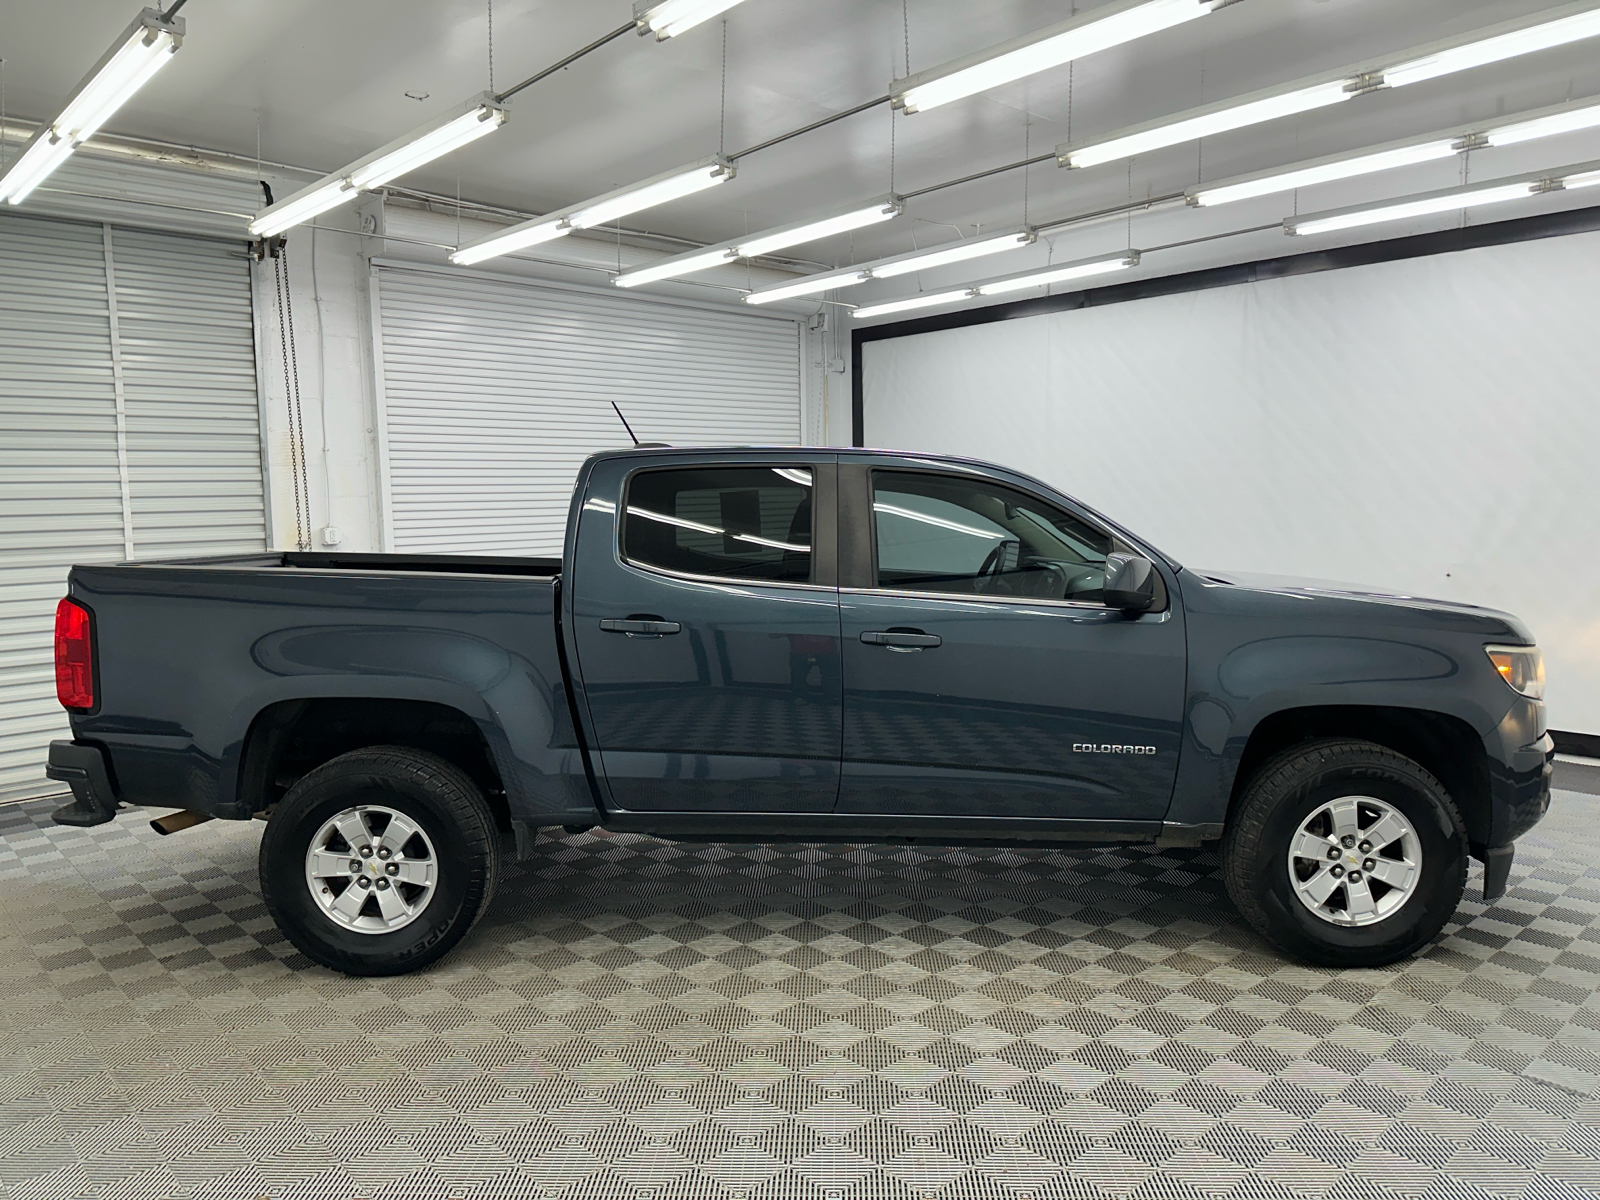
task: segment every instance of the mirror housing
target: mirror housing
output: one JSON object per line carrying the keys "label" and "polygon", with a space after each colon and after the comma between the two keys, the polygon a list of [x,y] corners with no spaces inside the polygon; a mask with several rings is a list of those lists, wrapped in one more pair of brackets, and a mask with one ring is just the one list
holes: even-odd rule
{"label": "mirror housing", "polygon": [[1129,613],[1140,613],[1153,608],[1157,598],[1157,574],[1153,563],[1145,558],[1124,552],[1113,552],[1107,556],[1103,597],[1105,605]]}

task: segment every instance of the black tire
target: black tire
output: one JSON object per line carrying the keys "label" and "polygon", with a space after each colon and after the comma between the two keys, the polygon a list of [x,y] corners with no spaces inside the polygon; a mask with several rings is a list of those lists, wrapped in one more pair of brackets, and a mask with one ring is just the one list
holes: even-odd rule
{"label": "black tire", "polygon": [[[1261,766],[1248,783],[1222,843],[1224,881],[1231,898],[1253,928],[1277,948],[1310,964],[1334,967],[1376,967],[1410,956],[1430,944],[1455,912],[1465,889],[1468,861],[1466,830],[1458,809],[1439,781],[1414,761],[1376,743],[1340,739],[1302,743],[1277,754]],[[1329,923],[1296,896],[1288,858],[1291,843],[1306,822],[1323,805],[1343,796],[1373,797],[1393,807],[1411,823],[1420,844],[1420,869],[1413,892],[1396,910],[1371,924],[1352,926]]]}
{"label": "black tire", "polygon": [[[259,851],[259,873],[264,900],[277,925],[297,949],[320,964],[352,976],[399,975],[426,967],[444,956],[465,937],[490,904],[497,882],[500,858],[495,818],[480,790],[462,770],[436,755],[401,747],[371,747],[350,752],[321,765],[293,785],[271,815]],[[307,880],[307,855],[317,831],[334,815],[359,805],[379,805],[404,815],[419,826],[431,844],[437,872],[431,896],[411,922],[390,932],[369,933],[342,926],[320,907]]]}

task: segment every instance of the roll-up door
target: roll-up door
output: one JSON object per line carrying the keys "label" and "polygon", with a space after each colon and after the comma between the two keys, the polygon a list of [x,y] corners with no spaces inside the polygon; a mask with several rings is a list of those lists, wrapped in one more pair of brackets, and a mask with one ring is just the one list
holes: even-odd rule
{"label": "roll-up door", "polygon": [[574,475],[587,454],[629,443],[610,403],[615,400],[640,439],[677,445],[794,444],[800,439],[801,352],[799,324],[791,320],[435,271],[383,266],[376,271],[386,455],[387,529],[392,547],[399,550],[559,555]]}
{"label": "roll-up door", "polygon": [[7,214],[0,218],[0,519],[0,802],[60,791],[42,775],[48,741],[69,734],[65,717],[55,700],[52,657],[53,614],[71,564],[263,548],[264,520],[248,267],[241,244]]}

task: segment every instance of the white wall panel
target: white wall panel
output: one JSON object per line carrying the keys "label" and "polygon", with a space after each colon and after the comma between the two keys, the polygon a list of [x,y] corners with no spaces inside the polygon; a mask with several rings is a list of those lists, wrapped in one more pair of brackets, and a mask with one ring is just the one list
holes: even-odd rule
{"label": "white wall panel", "polygon": [[984,457],[1033,473],[1117,517],[1186,564],[1364,583],[1507,609],[1528,622],[1547,654],[1551,727],[1600,733],[1600,374],[1600,233],[1478,249],[871,342],[862,349],[867,444]]}
{"label": "white wall panel", "polygon": [[376,280],[391,546],[411,551],[559,555],[575,472],[587,454],[629,444],[610,402],[617,402],[640,439],[681,445],[794,444],[800,440],[800,334],[795,321],[454,273],[389,267],[379,269]]}

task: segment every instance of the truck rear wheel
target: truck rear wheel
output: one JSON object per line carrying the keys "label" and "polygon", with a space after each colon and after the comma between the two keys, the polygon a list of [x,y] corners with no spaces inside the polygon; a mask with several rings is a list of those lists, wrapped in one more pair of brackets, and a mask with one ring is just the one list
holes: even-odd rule
{"label": "truck rear wheel", "polygon": [[1465,828],[1457,807],[1437,780],[1414,761],[1375,743],[1351,740],[1320,740],[1291,747],[1266,762],[1248,783],[1223,843],[1223,872],[1228,892],[1249,923],[1274,946],[1306,962],[1332,967],[1374,967],[1411,955],[1433,941],[1456,910],[1465,888],[1468,855]]}
{"label": "truck rear wheel", "polygon": [[486,909],[496,886],[498,854],[495,820],[480,790],[464,772],[439,756],[400,747],[373,747],[347,753],[320,766],[293,785],[273,812],[260,847],[259,866],[263,898],[278,927],[301,952],[324,966],[352,975],[393,975],[421,969],[439,959],[463,939]]}

